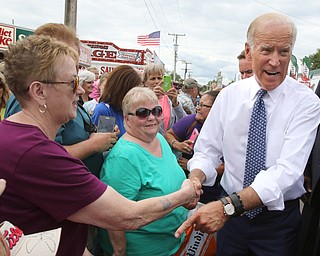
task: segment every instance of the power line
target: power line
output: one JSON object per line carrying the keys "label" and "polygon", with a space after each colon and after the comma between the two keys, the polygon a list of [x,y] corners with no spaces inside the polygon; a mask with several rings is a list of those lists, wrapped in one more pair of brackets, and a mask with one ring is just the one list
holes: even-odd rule
{"label": "power line", "polygon": [[160,0],[158,0],[159,7],[161,11],[162,15],[163,19],[164,17],[165,22],[166,23],[162,25],[167,26],[170,28],[168,30],[174,31],[173,30],[172,26],[171,28],[171,23],[168,21],[167,16],[162,7]]}
{"label": "power line", "polygon": [[303,19],[291,14],[287,12],[281,11],[283,10],[278,9],[266,4],[256,0],[253,0],[256,2],[260,4],[268,7],[275,10],[285,14],[289,16],[293,17],[302,21],[310,24],[315,26],[319,26],[320,28],[320,25],[309,21]]}
{"label": "power line", "polygon": [[158,30],[158,28],[154,20],[152,15],[146,2],[146,0],[144,0],[145,5],[148,11],[151,18],[156,29]]}

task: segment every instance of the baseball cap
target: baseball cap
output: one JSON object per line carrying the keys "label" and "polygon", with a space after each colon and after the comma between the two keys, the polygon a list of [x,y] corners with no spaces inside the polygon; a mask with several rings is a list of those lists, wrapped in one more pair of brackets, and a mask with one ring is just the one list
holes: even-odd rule
{"label": "baseball cap", "polygon": [[52,256],[56,255],[59,245],[61,232],[61,228],[27,235],[24,235],[22,231],[11,223],[7,221],[5,221],[0,224],[0,230],[2,237],[3,246],[5,246],[6,250],[6,256],[26,256],[30,255],[35,256]]}
{"label": "baseball cap", "polygon": [[195,87],[198,86],[198,82],[193,78],[188,78],[184,81],[183,85],[184,83],[184,88],[186,89],[190,89]]}

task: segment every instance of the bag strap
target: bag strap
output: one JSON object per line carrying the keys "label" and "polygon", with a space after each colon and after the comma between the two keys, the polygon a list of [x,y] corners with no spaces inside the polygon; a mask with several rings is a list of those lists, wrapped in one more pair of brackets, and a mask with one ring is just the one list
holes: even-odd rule
{"label": "bag strap", "polygon": [[197,123],[197,120],[194,120],[193,122],[187,130],[186,135],[188,136],[195,127]]}

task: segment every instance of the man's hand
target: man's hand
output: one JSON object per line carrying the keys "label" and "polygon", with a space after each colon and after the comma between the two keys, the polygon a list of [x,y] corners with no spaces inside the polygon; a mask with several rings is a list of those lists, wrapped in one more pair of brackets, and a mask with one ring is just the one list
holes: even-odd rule
{"label": "man's hand", "polygon": [[306,176],[304,176],[304,188],[306,189],[306,193],[302,195],[300,199],[301,199],[303,203],[307,203],[309,201],[310,195],[312,191],[312,188],[311,181],[310,177]]}
{"label": "man's hand", "polygon": [[228,217],[224,215],[223,205],[221,201],[216,201],[205,205],[201,207],[188,219],[177,229],[175,233],[175,237],[178,238],[192,225],[195,225],[195,230],[199,230],[204,233],[214,233],[222,228],[228,219]]}

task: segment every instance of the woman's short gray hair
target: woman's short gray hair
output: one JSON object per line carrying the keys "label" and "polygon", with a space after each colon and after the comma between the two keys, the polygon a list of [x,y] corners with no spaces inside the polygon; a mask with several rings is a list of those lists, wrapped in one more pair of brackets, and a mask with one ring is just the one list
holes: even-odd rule
{"label": "woman's short gray hair", "polygon": [[79,82],[80,86],[83,86],[83,83],[88,81],[89,82],[94,81],[95,79],[95,74],[87,70],[79,70],[79,75],[78,73],[79,78]]}
{"label": "woman's short gray hair", "polygon": [[126,115],[130,112],[130,108],[134,106],[137,106],[143,103],[150,102],[157,104],[159,104],[158,99],[155,93],[150,89],[146,87],[135,87],[128,91],[128,92],[125,96],[122,102],[122,106],[123,114]]}

